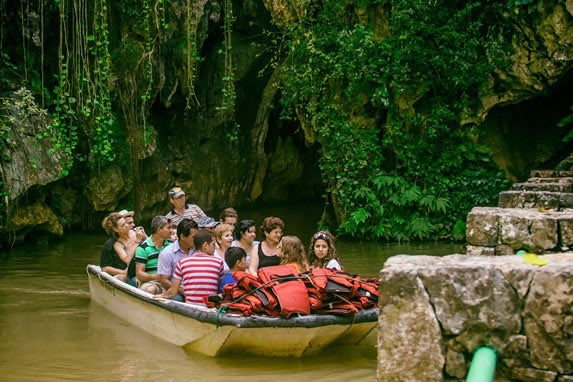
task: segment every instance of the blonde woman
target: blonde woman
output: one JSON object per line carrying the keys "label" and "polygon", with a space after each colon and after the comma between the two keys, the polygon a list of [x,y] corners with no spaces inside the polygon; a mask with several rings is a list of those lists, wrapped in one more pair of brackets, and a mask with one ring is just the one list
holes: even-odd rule
{"label": "blonde woman", "polygon": [[224,262],[224,271],[225,273],[229,272],[229,267],[225,261],[225,254],[227,249],[230,248],[233,241],[233,235],[234,227],[229,224],[222,223],[217,225],[214,229],[214,234],[216,242],[216,246],[214,256],[221,258]]}
{"label": "blonde woman", "polygon": [[100,266],[102,270],[116,277],[122,281],[127,282],[134,283],[135,270],[133,260],[136,249],[139,243],[130,233],[130,228],[121,213],[113,212],[104,218],[102,222],[102,227],[110,237],[103,245],[100,258]]}

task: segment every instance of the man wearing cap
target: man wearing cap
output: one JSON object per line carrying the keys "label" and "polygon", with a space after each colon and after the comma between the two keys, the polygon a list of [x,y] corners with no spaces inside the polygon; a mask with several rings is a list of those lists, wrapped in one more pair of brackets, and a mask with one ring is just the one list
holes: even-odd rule
{"label": "man wearing cap", "polygon": [[170,199],[170,203],[173,205],[173,209],[165,216],[171,219],[174,225],[176,225],[184,218],[189,218],[195,221],[197,221],[207,216],[203,210],[198,206],[194,204],[187,204],[186,201],[185,193],[182,188],[177,186],[169,190],[168,194]]}
{"label": "man wearing cap", "polygon": [[[183,218],[177,227],[177,240],[168,246],[160,252],[159,256],[157,273],[159,274],[161,286],[166,290],[168,290],[172,284],[171,280],[176,267],[179,260],[191,255],[195,252],[194,237],[198,230],[197,224],[194,220],[187,218]],[[181,289],[179,293],[172,297],[172,299],[183,302],[184,300],[184,295]]]}
{"label": "man wearing cap", "polygon": [[216,221],[214,218],[206,216],[207,217],[202,218],[197,221],[198,228],[201,229],[206,229],[212,232],[213,230],[220,222]]}
{"label": "man wearing cap", "polygon": [[136,271],[136,275],[140,289],[152,294],[157,294],[162,292],[163,290],[159,281],[160,277],[157,273],[158,260],[160,251],[172,243],[169,240],[171,233],[171,221],[167,217],[159,215],[153,218],[151,224],[151,235],[137,247],[135,255]]}

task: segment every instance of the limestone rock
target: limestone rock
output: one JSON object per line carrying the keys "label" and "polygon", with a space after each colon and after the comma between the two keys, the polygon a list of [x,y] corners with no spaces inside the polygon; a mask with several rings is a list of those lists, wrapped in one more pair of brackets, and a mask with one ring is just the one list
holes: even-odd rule
{"label": "limestone rock", "polygon": [[34,185],[45,185],[54,181],[61,177],[67,158],[59,151],[51,149],[56,143],[54,136],[55,132],[49,130],[50,118],[46,110],[42,109],[35,101],[30,91],[25,88],[21,88],[12,93],[10,97],[5,98],[2,105],[3,119],[2,123],[7,131],[6,145],[3,145],[4,151],[0,153],[3,158],[9,158],[9,160],[0,160],[0,172],[8,197],[11,201],[16,199]]}
{"label": "limestone rock", "polygon": [[126,181],[119,167],[112,167],[103,171],[96,177],[91,178],[86,187],[84,193],[86,197],[90,202],[96,211],[113,211],[116,207],[119,199],[127,194],[126,185]]}
{"label": "limestone rock", "polygon": [[477,246],[467,245],[466,250],[466,254],[467,254],[471,256],[495,256],[496,254],[496,248],[494,247]]}
{"label": "limestone rock", "polygon": [[526,325],[526,333],[529,341],[532,365],[540,369],[550,369],[569,374],[573,373],[573,320],[571,314],[571,306],[573,306],[573,266],[559,268],[550,266],[539,269],[535,274],[525,304],[526,315],[524,321]]}
{"label": "limestone rock", "polygon": [[49,207],[42,203],[34,203],[34,204],[16,209],[10,217],[10,229],[22,231],[31,230],[47,232],[54,235],[59,236],[63,236],[63,228],[57,217]]}
{"label": "limestone rock", "polygon": [[[496,379],[505,380],[544,381],[567,380],[573,373],[573,321],[570,310],[573,305],[573,252],[541,256],[549,262],[542,267],[525,263],[522,256],[497,256],[493,257],[458,255],[450,255],[445,257],[400,255],[389,258],[380,274],[381,305],[379,320],[378,376],[380,380],[443,380],[445,376],[439,375],[440,365],[450,377],[463,378],[464,365],[478,347],[489,346],[496,350],[498,357]],[[421,377],[419,364],[426,363],[428,375]]]}
{"label": "limestone rock", "polygon": [[382,381],[442,381],[442,372],[445,362],[445,354],[439,326],[428,295],[419,277],[415,266],[409,267],[405,261],[399,273],[393,269],[395,262],[391,261],[381,272],[380,314],[379,325],[384,329],[379,330],[378,347],[379,360],[378,379]]}
{"label": "limestone rock", "polygon": [[554,382],[559,373],[545,370],[541,370],[533,368],[526,368],[518,367],[511,370],[511,376],[519,381],[530,382]]}
{"label": "limestone rock", "polygon": [[515,292],[501,270],[493,266],[483,266],[488,262],[478,261],[473,258],[460,255],[458,257],[448,256],[448,262],[440,266],[431,267],[427,266],[418,270],[418,274],[429,294],[436,316],[440,323],[443,332],[447,335],[457,335],[471,330],[479,322],[479,331],[495,330],[501,332],[514,333],[519,331],[521,324],[521,319],[519,315],[519,299]]}
{"label": "limestone rock", "polygon": [[497,244],[498,238],[498,228],[497,215],[486,208],[481,208],[479,209],[474,209],[467,215],[466,232],[466,240],[468,244],[478,246],[493,247]]}
{"label": "limestone rock", "polygon": [[448,375],[458,378],[463,378],[467,375],[468,365],[463,354],[452,350],[448,348],[446,355],[446,363],[445,370]]}

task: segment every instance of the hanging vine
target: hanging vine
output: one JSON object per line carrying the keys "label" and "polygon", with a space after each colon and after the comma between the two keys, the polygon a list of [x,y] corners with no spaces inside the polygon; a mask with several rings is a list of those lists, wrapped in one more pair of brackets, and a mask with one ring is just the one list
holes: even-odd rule
{"label": "hanging vine", "polygon": [[196,66],[200,59],[197,51],[196,40],[196,30],[198,22],[196,13],[194,10],[192,0],[187,0],[187,11],[186,24],[186,42],[187,46],[186,53],[186,83],[187,89],[186,110],[190,109],[192,102],[198,106],[199,102],[196,96],[194,83],[196,75]]}
{"label": "hanging vine", "polygon": [[234,142],[238,142],[238,136],[239,126],[235,120],[235,108],[236,96],[234,84],[234,69],[232,53],[232,33],[233,25],[235,20],[233,15],[232,0],[224,0],[224,48],[223,52],[224,58],[224,71],[222,91],[222,103],[218,110],[229,119],[228,124],[229,128],[226,134],[229,141]]}
{"label": "hanging vine", "polygon": [[[114,139],[114,118],[111,108],[110,86],[111,78],[111,62],[109,52],[108,9],[106,0],[96,0],[91,8],[89,0],[79,0],[73,1],[59,0],[59,36],[57,84],[54,90],[56,97],[54,104],[53,120],[50,129],[57,142],[52,150],[57,150],[69,159],[61,175],[67,175],[73,164],[75,159],[82,160],[88,159],[92,165],[100,166],[115,160]],[[89,146],[88,157],[78,147],[80,136],[86,136]]]}

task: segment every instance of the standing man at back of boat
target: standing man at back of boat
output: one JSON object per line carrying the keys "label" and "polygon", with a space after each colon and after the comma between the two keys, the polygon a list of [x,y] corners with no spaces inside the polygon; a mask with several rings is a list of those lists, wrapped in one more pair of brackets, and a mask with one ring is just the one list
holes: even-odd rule
{"label": "standing man at back of boat", "polygon": [[153,218],[151,224],[151,235],[137,247],[135,255],[136,271],[136,276],[139,283],[139,288],[151,294],[160,294],[163,290],[159,281],[159,275],[157,271],[158,260],[160,251],[172,243],[169,239],[171,235],[171,221],[164,216],[159,215]]}
{"label": "standing man at back of boat", "polygon": [[157,297],[164,298],[172,298],[178,291],[180,285],[184,286],[185,302],[190,303],[205,305],[203,297],[217,294],[219,282],[223,275],[223,261],[218,257],[213,256],[215,248],[215,239],[213,235],[210,231],[201,229],[196,233],[194,240],[195,247],[197,251],[191,256],[183,258],[178,264],[173,275],[172,284],[171,288]]}
{"label": "standing man at back of boat", "polygon": [[170,219],[175,226],[184,218],[189,218],[197,222],[201,219],[207,217],[204,211],[198,206],[194,204],[186,204],[186,195],[184,191],[181,187],[177,186],[169,190],[168,194],[170,199],[170,203],[173,205],[173,209],[165,216]]}
{"label": "standing man at back of boat", "polygon": [[[172,284],[172,276],[179,261],[184,258],[192,255],[195,251],[194,238],[198,230],[198,226],[196,222],[188,218],[183,218],[177,227],[177,241],[169,245],[160,252],[159,256],[157,273],[159,274],[159,280],[162,287],[166,290],[170,289]],[[179,293],[175,294],[172,299],[178,301],[184,302],[184,293],[180,287]]]}

